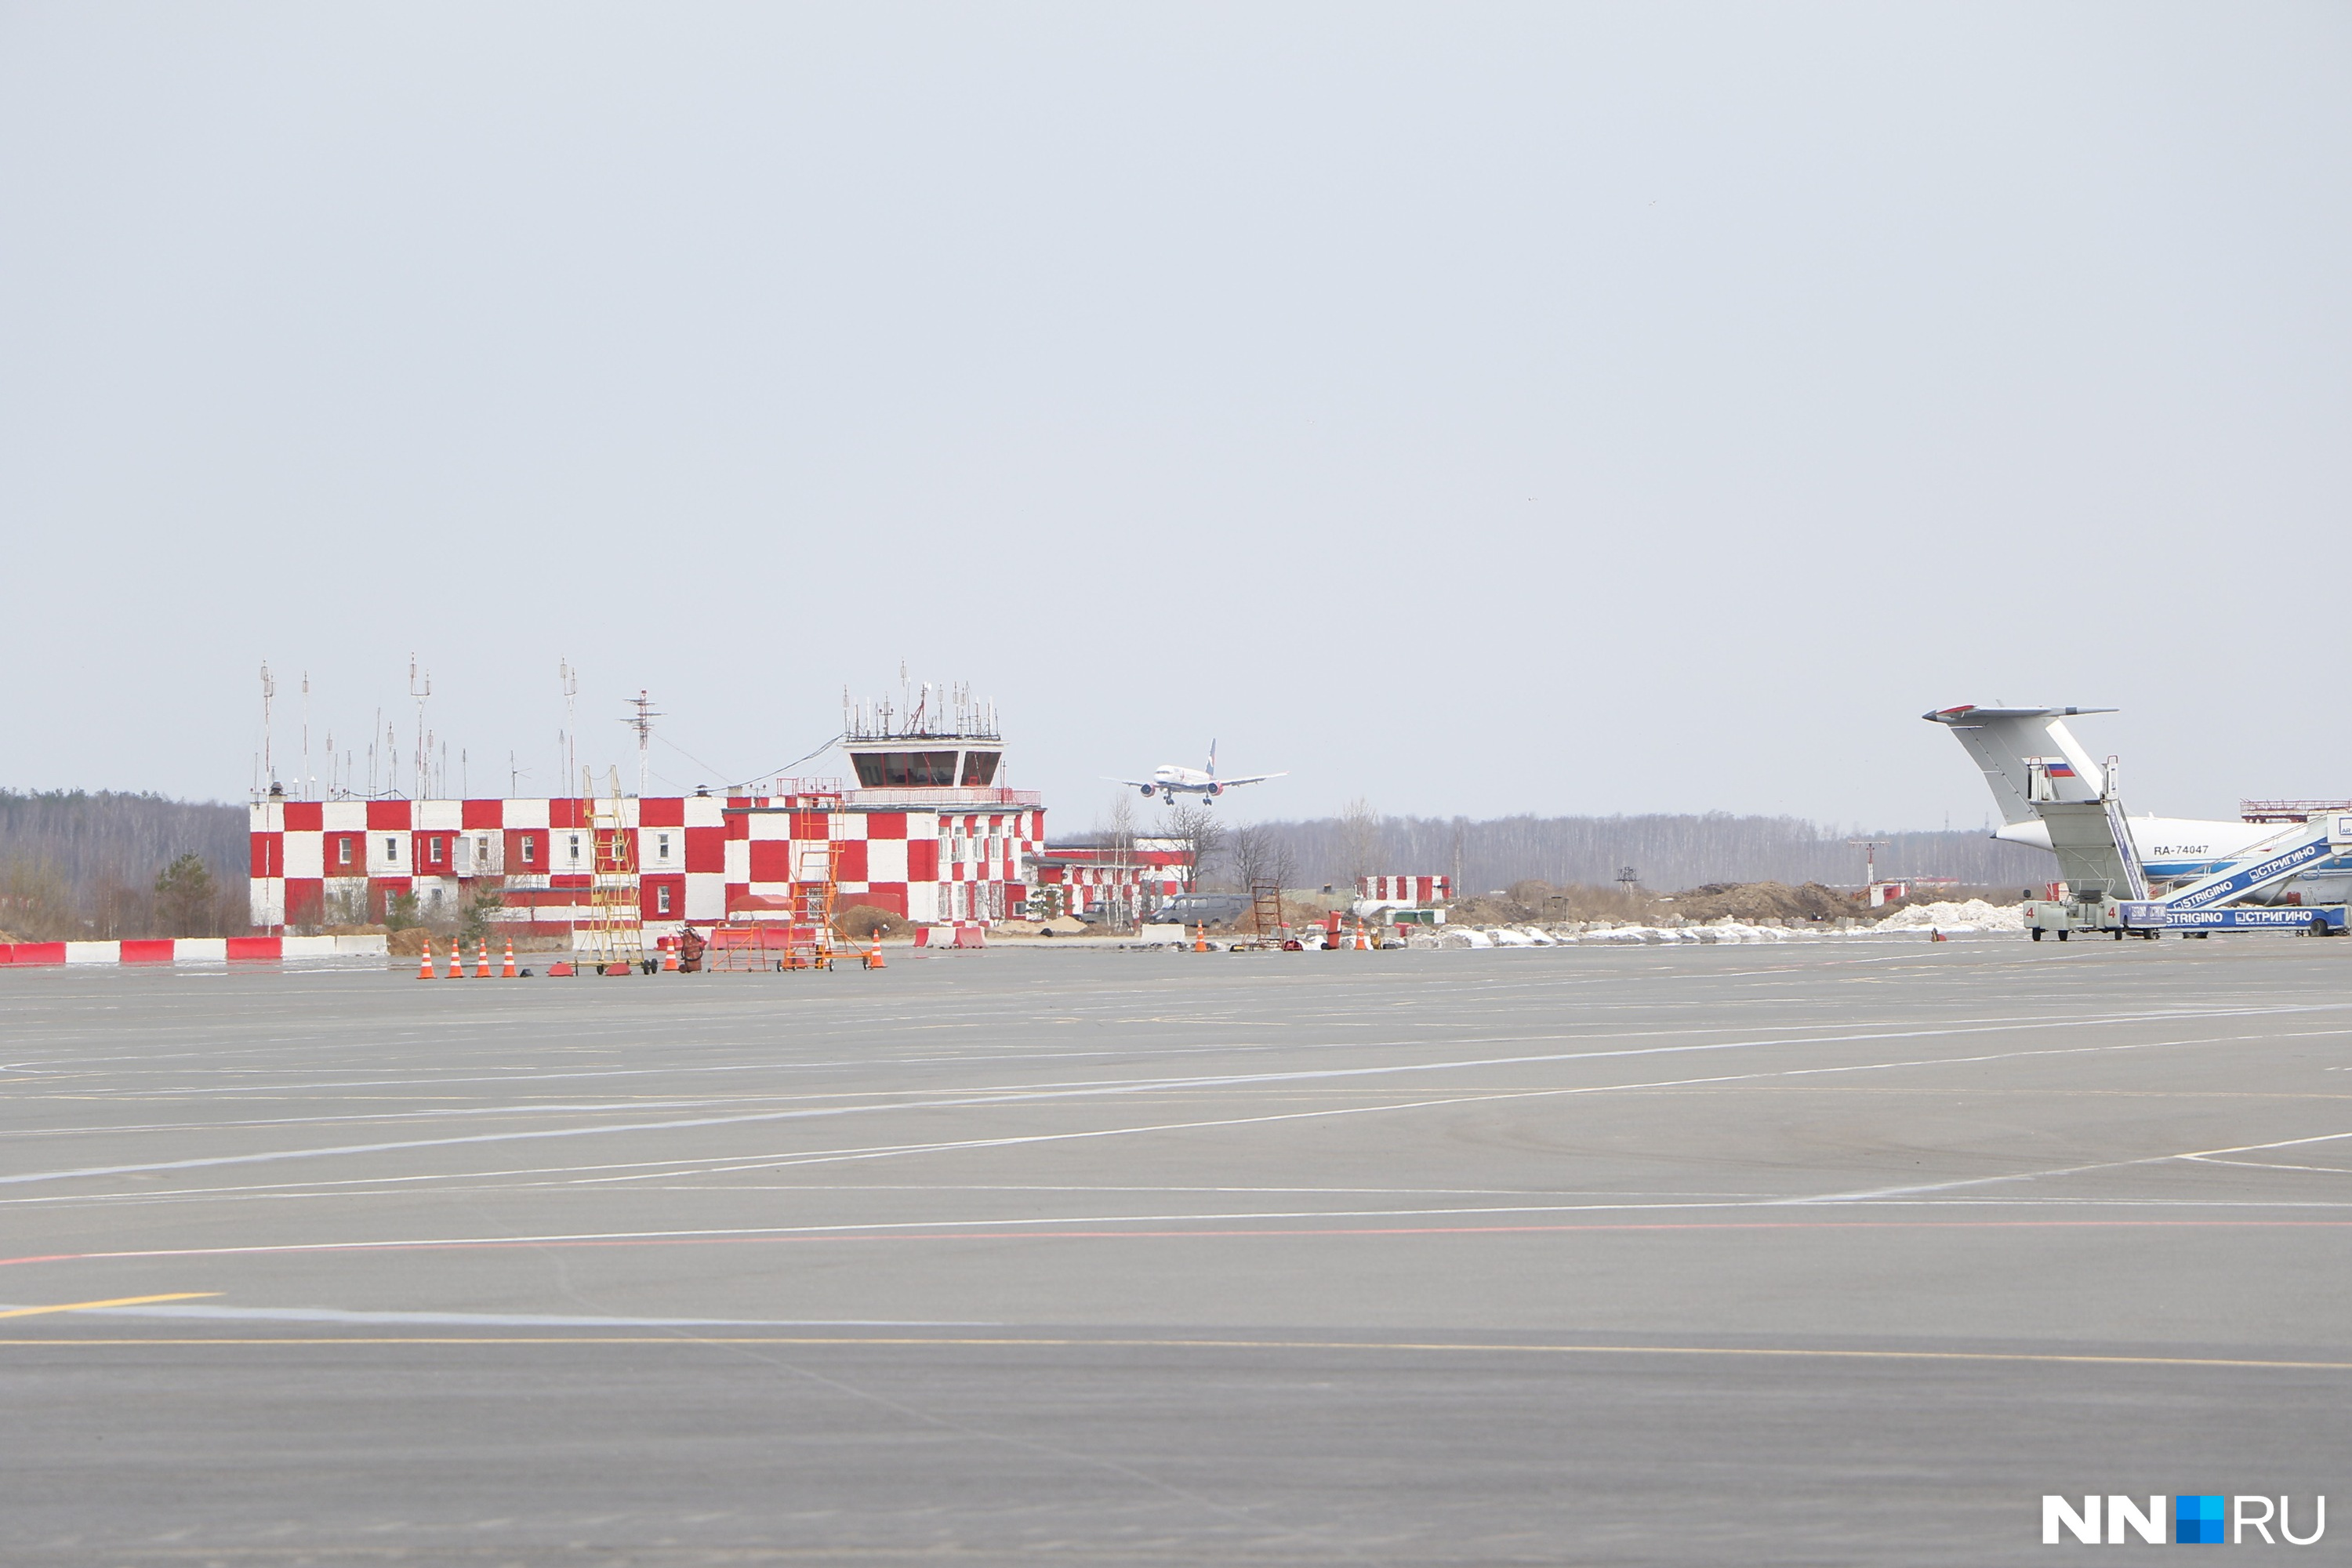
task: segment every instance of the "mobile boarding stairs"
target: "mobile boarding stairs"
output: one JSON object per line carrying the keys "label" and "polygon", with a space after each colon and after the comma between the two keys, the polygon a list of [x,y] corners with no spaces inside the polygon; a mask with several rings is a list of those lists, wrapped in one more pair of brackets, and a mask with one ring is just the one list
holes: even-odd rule
{"label": "mobile boarding stairs", "polygon": [[2352,852],[2352,812],[2325,812],[2291,825],[2202,878],[2153,897],[2113,784],[2112,766],[2098,800],[2061,801],[2038,763],[2029,763],[2029,800],[2046,825],[2068,896],[2024,905],[2025,924],[2036,942],[2051,931],[2063,942],[2073,933],[2107,932],[2118,941],[2127,934],[2152,940],[2167,930],[2203,937],[2217,930],[2295,930],[2316,935],[2344,934],[2346,905],[2261,904],[2247,901],[2334,857]]}

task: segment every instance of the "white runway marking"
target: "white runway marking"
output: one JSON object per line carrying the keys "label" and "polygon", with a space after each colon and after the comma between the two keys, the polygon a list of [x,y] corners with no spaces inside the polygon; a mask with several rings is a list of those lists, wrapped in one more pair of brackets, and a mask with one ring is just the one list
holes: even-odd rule
{"label": "white runway marking", "polygon": [[560,1328],[998,1328],[1005,1325],[984,1321],[828,1319],[776,1320],[678,1317],[637,1317],[429,1311],[377,1311],[310,1308],[121,1306],[83,1310],[83,1315],[238,1321],[317,1322],[352,1325]]}
{"label": "white runway marking", "polygon": [[[969,1093],[941,1100],[814,1107],[660,1121],[527,1130],[80,1168],[0,1176],[0,1186],[468,1145],[673,1131],[920,1110],[956,1110],[1088,1098],[1349,1079],[1685,1054],[2000,1033],[2010,1026],[1958,1028],[1921,1028],[1801,1037],[1774,1036],[1745,1040],[1372,1066],[1155,1079],[1095,1081]],[[1969,1058],[1930,1058],[1654,1082],[1451,1097],[1394,1107],[1342,1108],[1268,1117],[1056,1135],[1013,1142],[1119,1135],[1126,1132],[1283,1121],[1498,1100],[1686,1087],[1783,1077],[1988,1062],[2019,1058],[2216,1043],[2221,1040],[2179,1040],[1987,1054]],[[2179,1015],[2216,1019],[2324,1009],[2280,1007]],[[872,1157],[945,1147],[993,1146],[999,1140],[974,1144],[901,1146],[835,1157]],[[2073,1026],[2098,1026],[2112,1021],[2095,1018]]]}

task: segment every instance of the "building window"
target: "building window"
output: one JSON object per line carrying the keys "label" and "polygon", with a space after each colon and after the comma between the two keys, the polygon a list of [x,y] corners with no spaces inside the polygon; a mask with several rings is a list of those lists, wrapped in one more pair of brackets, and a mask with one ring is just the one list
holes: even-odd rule
{"label": "building window", "polygon": [[475,858],[478,867],[486,867],[489,859],[489,838],[485,835],[477,837],[475,847]]}
{"label": "building window", "polygon": [[523,864],[530,865],[535,863],[535,839],[530,836],[524,836],[520,839],[520,856]]}
{"label": "building window", "polygon": [[859,753],[852,759],[862,787],[916,787],[952,785],[956,780],[957,752]]}
{"label": "building window", "polygon": [[398,838],[388,836],[384,841],[384,854],[387,862],[398,862]]}
{"label": "building window", "polygon": [[577,864],[580,858],[581,841],[579,834],[572,834],[569,838],[569,858],[572,863]]}
{"label": "building window", "polygon": [[661,915],[667,916],[671,910],[671,889],[665,884],[656,887],[656,912]]}
{"label": "building window", "polygon": [[347,836],[339,839],[338,847],[338,864],[348,867],[352,862],[352,841]]}
{"label": "building window", "polygon": [[436,836],[430,840],[430,858],[436,865],[444,863],[446,849],[446,840]]}
{"label": "building window", "polygon": [[[670,858],[670,836],[666,833],[657,835],[657,857],[666,861]],[[662,896],[667,897],[667,892]]]}

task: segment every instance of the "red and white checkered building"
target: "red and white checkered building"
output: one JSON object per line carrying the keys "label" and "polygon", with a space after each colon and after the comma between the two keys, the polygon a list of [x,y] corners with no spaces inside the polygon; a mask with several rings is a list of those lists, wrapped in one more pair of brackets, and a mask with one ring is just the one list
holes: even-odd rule
{"label": "red and white checkered building", "polygon": [[1192,874],[1184,845],[1173,839],[1141,838],[1122,848],[1090,846],[1049,847],[1033,858],[1034,902],[1071,917],[1097,913],[1119,923],[1133,923],[1166,901],[1192,889]]}
{"label": "red and white checkered building", "polygon": [[[628,864],[637,915],[648,935],[672,934],[685,923],[709,924],[790,901],[793,879],[830,861],[839,908],[864,903],[924,924],[969,925],[1020,914],[1026,906],[1031,862],[1045,845],[1044,811],[1037,795],[993,786],[1001,743],[992,735],[922,735],[849,743],[860,776],[888,782],[852,789],[779,779],[774,794],[625,798],[602,802],[546,798],[299,801],[268,796],[250,807],[252,923],[266,931],[380,921],[391,898],[413,894],[420,918],[454,917],[475,888],[499,892],[490,921],[520,933],[563,934],[592,923],[591,890],[615,862]],[[625,861],[614,856],[614,833],[625,836]]]}
{"label": "red and white checkered building", "polygon": [[1359,878],[1359,902],[1409,908],[1429,907],[1452,901],[1451,878],[1444,875],[1378,875]]}

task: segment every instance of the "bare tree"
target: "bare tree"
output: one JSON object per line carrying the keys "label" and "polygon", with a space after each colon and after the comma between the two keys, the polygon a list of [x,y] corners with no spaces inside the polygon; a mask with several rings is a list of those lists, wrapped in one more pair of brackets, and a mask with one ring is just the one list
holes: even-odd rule
{"label": "bare tree", "polygon": [[1361,879],[1379,870],[1383,850],[1383,824],[1366,798],[1358,797],[1350,802],[1340,818],[1341,844],[1350,883],[1360,883]]}
{"label": "bare tree", "polygon": [[1253,825],[1231,830],[1229,849],[1236,879],[1245,891],[1267,885],[1279,889],[1288,887],[1297,876],[1297,855],[1286,836],[1262,825]]}
{"label": "bare tree", "polygon": [[[1112,793],[1107,810],[1097,818],[1096,839],[1101,863],[1108,873],[1107,884],[1099,889],[1105,909],[1116,925],[1126,926],[1139,918],[1137,904],[1139,890],[1134,875],[1137,834],[1135,803],[1125,789]],[[1072,894],[1066,891],[1061,897],[1070,900]],[[1061,912],[1076,912],[1074,905]]]}
{"label": "bare tree", "polygon": [[1136,834],[1134,801],[1123,788],[1113,795],[1108,812],[1099,821],[1102,847],[1111,852],[1116,863],[1126,864],[1132,854]]}
{"label": "bare tree", "polygon": [[1229,847],[1236,879],[1243,890],[1249,891],[1268,879],[1266,863],[1274,849],[1275,839],[1262,826],[1247,825],[1231,829]]}
{"label": "bare tree", "polygon": [[45,860],[26,859],[0,863],[0,926],[16,939],[40,941],[61,940],[79,935],[70,885],[56,867]]}
{"label": "bare tree", "polygon": [[1167,812],[1158,836],[1179,843],[1194,889],[1203,888],[1209,868],[1223,852],[1229,841],[1229,831],[1212,807],[1200,804],[1189,803],[1176,806]]}

